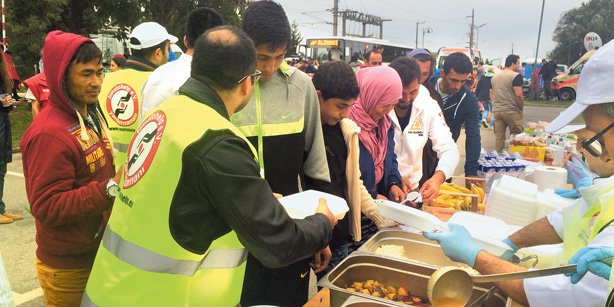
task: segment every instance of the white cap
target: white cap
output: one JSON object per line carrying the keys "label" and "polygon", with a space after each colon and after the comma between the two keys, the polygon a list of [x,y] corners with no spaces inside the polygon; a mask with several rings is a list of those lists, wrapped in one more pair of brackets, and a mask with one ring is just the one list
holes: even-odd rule
{"label": "white cap", "polygon": [[167,40],[168,40],[172,43],[176,43],[178,40],[176,36],[170,35],[164,27],[159,24],[155,22],[147,22],[140,24],[134,28],[130,36],[130,39],[135,38],[140,43],[136,44],[131,43],[130,46],[131,49],[140,50],[152,47],[157,45]]}
{"label": "white cap", "polygon": [[582,113],[588,106],[593,105],[614,102],[614,86],[612,86],[612,73],[614,70],[614,39],[596,51],[584,66],[580,75],[578,83],[576,101],[556,118],[550,124],[546,129],[547,132],[553,132],[560,129],[569,123]]}

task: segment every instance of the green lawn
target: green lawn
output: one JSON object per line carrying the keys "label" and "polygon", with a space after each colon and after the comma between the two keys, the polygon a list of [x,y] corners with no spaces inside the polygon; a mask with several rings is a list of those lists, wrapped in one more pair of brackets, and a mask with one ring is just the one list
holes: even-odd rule
{"label": "green lawn", "polygon": [[525,102],[526,105],[535,106],[546,106],[559,107],[566,108],[571,105],[574,101],[556,101],[538,100],[534,100],[526,99]]}
{"label": "green lawn", "polygon": [[32,120],[32,116],[28,104],[24,104],[18,106],[9,114],[12,128],[12,142],[13,148],[19,148],[19,143],[25,131],[30,124]]}

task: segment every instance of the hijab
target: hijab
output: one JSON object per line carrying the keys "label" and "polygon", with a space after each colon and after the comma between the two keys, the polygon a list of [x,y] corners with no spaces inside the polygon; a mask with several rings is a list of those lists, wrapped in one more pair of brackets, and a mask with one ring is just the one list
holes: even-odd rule
{"label": "hijab", "polygon": [[378,183],[383,178],[384,170],[384,163],[388,141],[388,131],[391,125],[391,120],[388,115],[385,115],[376,122],[368,115],[377,107],[388,105],[399,100],[402,95],[402,85],[401,80],[398,74],[394,69],[384,66],[366,68],[359,70],[357,74],[357,79],[360,90],[360,94],[355,103],[350,109],[348,117],[356,122],[361,129],[359,136],[360,141],[373,158],[375,169],[375,182]]}

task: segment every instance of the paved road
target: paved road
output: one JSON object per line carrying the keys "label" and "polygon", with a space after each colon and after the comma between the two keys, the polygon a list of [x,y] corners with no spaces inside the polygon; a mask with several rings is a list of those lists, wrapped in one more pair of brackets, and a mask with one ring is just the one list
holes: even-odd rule
{"label": "paved road", "polygon": [[[9,210],[21,212],[26,214],[26,219],[7,225],[0,225],[0,249],[14,294],[14,298],[17,306],[43,306],[42,294],[36,278],[35,265],[35,229],[33,217],[28,215],[24,208],[29,206],[27,201],[20,154],[14,154],[13,162],[8,165],[9,172],[6,177],[4,200]],[[553,107],[537,107],[527,106],[525,110],[525,121],[532,121],[545,120],[550,121],[564,109]],[[483,146],[488,150],[492,150],[494,146],[494,134],[492,129],[481,128]],[[456,174],[462,174],[464,162],[464,133],[462,133],[458,143],[461,154],[461,162],[457,168]]]}

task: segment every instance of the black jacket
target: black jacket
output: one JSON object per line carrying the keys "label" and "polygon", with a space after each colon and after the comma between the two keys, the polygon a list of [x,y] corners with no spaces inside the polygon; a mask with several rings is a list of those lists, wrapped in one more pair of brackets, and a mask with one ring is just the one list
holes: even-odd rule
{"label": "black jacket", "polygon": [[[326,216],[317,213],[302,220],[292,220],[274,196],[267,182],[260,177],[259,168],[247,143],[229,131],[209,131],[185,149],[182,158],[182,170],[181,177],[173,198],[170,213],[170,229],[175,240],[183,247],[195,253],[204,253],[212,241],[234,229],[243,246],[267,267],[282,267],[301,259],[309,257],[325,247],[331,239],[332,229]],[[180,95],[185,95],[212,108],[228,120],[228,115],[221,99],[211,88],[191,77],[179,90]]]}
{"label": "black jacket", "polygon": [[476,89],[476,94],[478,98],[479,101],[491,101],[490,95],[491,87],[491,81],[492,77],[490,77],[482,76],[478,82]]}
{"label": "black jacket", "polygon": [[9,112],[12,111],[13,107],[0,107],[0,164],[4,164],[12,162],[12,138],[11,125],[9,116]]}
{"label": "black jacket", "polygon": [[[477,98],[466,86],[462,86],[460,90],[454,95],[444,99],[444,109],[443,111],[446,122],[450,129],[455,142],[458,140],[462,126],[465,125],[466,142],[465,140],[466,157],[464,169],[466,176],[473,176],[477,175],[478,160],[481,148],[480,123],[479,110]],[[438,77],[433,77],[430,81],[435,86],[438,81]]]}

